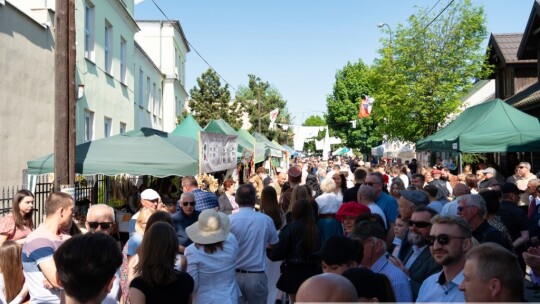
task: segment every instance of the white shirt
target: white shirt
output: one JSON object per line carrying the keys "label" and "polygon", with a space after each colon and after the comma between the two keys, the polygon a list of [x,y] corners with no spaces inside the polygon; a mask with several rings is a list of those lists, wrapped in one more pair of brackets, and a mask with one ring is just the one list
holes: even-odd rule
{"label": "white shirt", "polygon": [[376,203],[373,202],[367,205],[369,208],[372,214],[377,214],[381,217],[384,222],[384,227],[388,227],[387,224],[385,215],[383,211]]}
{"label": "white shirt", "polygon": [[318,205],[319,210],[319,214],[336,214],[339,209],[341,205],[343,198],[339,196],[334,193],[324,193],[315,199]]}

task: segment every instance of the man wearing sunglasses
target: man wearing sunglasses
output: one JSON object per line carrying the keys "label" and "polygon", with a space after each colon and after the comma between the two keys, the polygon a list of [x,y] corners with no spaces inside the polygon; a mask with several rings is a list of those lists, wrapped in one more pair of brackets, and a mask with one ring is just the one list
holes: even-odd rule
{"label": "man wearing sunglasses", "polygon": [[187,235],[186,228],[198,221],[198,218],[201,211],[195,210],[196,202],[194,193],[190,192],[183,192],[177,204],[182,208],[172,215],[172,220],[175,228],[179,243],[179,252],[184,253],[185,248],[191,244],[192,242]]}
{"label": "man wearing sunglasses", "polygon": [[472,228],[472,235],[479,243],[494,242],[499,244],[509,250],[513,249],[511,244],[508,244],[500,231],[489,224],[485,218],[487,212],[486,203],[482,196],[477,194],[469,194],[461,197],[458,203],[458,215],[466,220]]}
{"label": "man wearing sunglasses", "polygon": [[[97,204],[91,206],[88,211],[85,225],[89,233],[103,233],[111,236],[116,230],[116,226],[114,214],[114,210],[110,206],[103,204]],[[102,302],[103,303],[112,304],[117,303],[120,287],[120,269],[118,268],[110,291]],[[117,242],[119,249],[121,249],[120,244]]]}
{"label": "man wearing sunglasses", "polygon": [[465,255],[473,247],[472,236],[472,232],[470,226],[464,219],[457,216],[435,216],[427,241],[431,253],[435,262],[443,267],[442,271],[432,275],[425,280],[420,289],[417,302],[465,302],[464,293],[458,288],[463,280],[463,271],[465,263]]}
{"label": "man wearing sunglasses", "polygon": [[442,267],[435,262],[429,250],[428,243],[428,238],[430,234],[431,225],[431,220],[436,214],[435,210],[420,205],[412,214],[409,223],[409,231],[407,236],[408,246],[402,245],[399,255],[400,260],[392,260],[392,262],[409,276],[410,281],[413,293],[413,297],[416,301],[420,287],[424,280],[433,274],[440,271]]}

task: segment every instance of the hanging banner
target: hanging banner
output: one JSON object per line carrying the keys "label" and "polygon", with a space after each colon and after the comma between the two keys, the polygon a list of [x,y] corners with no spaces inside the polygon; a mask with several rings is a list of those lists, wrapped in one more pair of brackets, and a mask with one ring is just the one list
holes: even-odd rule
{"label": "hanging banner", "polygon": [[199,134],[199,173],[202,174],[226,170],[231,169],[236,167],[238,143],[237,140],[237,135],[228,135],[212,133],[208,133],[201,131]]}

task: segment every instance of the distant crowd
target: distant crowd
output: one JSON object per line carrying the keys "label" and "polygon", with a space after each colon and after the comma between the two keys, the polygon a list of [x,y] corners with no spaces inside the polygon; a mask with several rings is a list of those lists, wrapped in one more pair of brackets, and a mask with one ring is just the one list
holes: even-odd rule
{"label": "distant crowd", "polygon": [[[53,192],[45,201],[45,221],[36,227],[32,220],[35,196],[28,190],[18,190],[13,200],[13,211],[0,219],[0,303],[222,303],[351,302],[375,301],[390,302],[519,302],[523,300],[525,287],[540,291],[540,181],[527,161],[518,163],[512,176],[504,177],[492,165],[478,164],[475,172],[468,167],[458,176],[441,165],[428,168],[418,164],[416,160],[374,164],[348,157],[325,160],[312,157],[294,160],[288,168],[266,169],[260,166],[242,185],[236,173],[220,182],[219,191],[207,191],[194,176],[186,176],[181,179],[179,192],[141,187],[138,206],[133,206],[134,214],[130,214],[127,243],[119,236],[115,210],[104,204],[91,205],[84,220],[77,224],[73,219],[75,203],[70,194]],[[526,271],[531,280],[531,286],[524,286]]]}

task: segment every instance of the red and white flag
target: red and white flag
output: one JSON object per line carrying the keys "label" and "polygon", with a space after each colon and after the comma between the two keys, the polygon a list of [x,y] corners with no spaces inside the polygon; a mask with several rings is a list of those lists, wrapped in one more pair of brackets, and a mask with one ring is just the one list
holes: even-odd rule
{"label": "red and white flag", "polygon": [[275,123],[275,119],[276,121],[278,114],[279,116],[279,108],[276,108],[269,113],[270,119],[269,129],[274,129]]}

